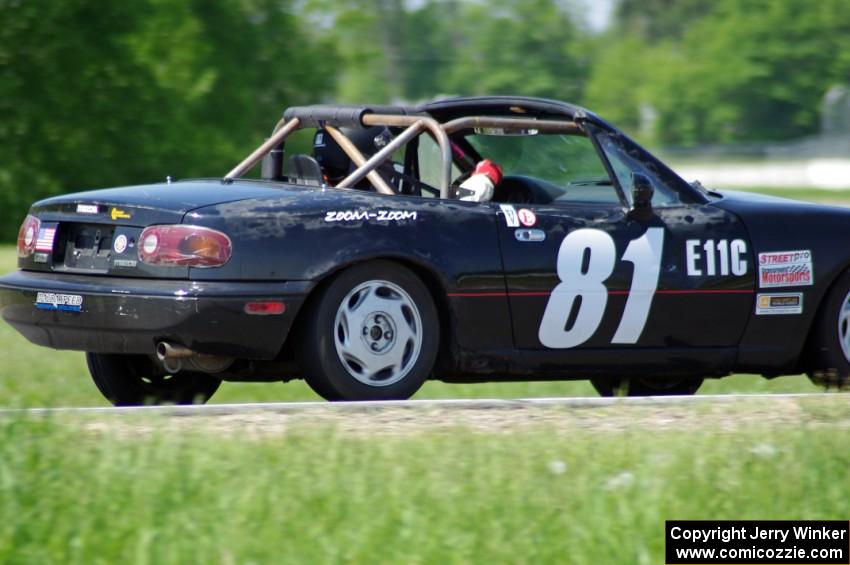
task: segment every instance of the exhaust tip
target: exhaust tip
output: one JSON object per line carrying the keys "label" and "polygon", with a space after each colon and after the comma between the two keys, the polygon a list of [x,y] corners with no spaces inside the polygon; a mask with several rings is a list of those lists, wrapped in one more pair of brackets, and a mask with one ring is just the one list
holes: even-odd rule
{"label": "exhaust tip", "polygon": [[162,361],[169,359],[184,359],[191,358],[197,355],[196,352],[183,346],[163,341],[158,343],[155,349],[157,357]]}
{"label": "exhaust tip", "polygon": [[209,373],[218,373],[227,370],[233,362],[233,358],[199,353],[183,346],[163,341],[157,343],[155,347],[156,356],[165,369],[173,373],[182,369],[184,365],[194,370]]}

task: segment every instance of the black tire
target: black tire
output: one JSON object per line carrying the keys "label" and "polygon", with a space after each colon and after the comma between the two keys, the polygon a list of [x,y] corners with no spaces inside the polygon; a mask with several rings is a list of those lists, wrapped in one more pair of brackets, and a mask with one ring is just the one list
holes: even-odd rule
{"label": "black tire", "polygon": [[622,381],[615,379],[597,379],[591,380],[591,384],[600,396],[607,397],[618,395],[633,396],[659,396],[694,395],[703,382],[703,378],[695,377],[678,378],[659,379],[639,378],[626,379]]}
{"label": "black tire", "polygon": [[[407,399],[417,391],[432,372],[439,345],[439,318],[430,294],[421,280],[407,268],[389,261],[377,260],[351,267],[333,278],[312,303],[305,325],[300,357],[303,374],[310,387],[326,400],[382,400]],[[389,368],[380,368],[396,359],[398,363]]]}
{"label": "black tire", "polygon": [[[850,390],[850,316],[842,316],[845,305],[850,309],[850,271],[845,271],[835,282],[823,302],[813,325],[809,344],[810,364],[808,375],[812,382],[828,389],[843,390]],[[842,347],[842,340],[846,345]]]}
{"label": "black tire", "polygon": [[142,355],[125,355],[86,353],[88,368],[94,382],[103,396],[116,406],[130,406],[172,404],[204,404],[215,393],[221,383],[219,379],[204,373],[182,371],[173,375],[164,374],[149,357]]}

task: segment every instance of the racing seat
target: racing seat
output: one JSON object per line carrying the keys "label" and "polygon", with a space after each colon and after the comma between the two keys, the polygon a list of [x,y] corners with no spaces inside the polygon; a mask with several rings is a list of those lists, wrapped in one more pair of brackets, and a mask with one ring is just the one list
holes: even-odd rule
{"label": "racing seat", "polygon": [[288,178],[291,183],[313,186],[321,186],[323,183],[323,177],[321,168],[318,162],[311,156],[304,154],[296,154],[291,156],[288,162]]}

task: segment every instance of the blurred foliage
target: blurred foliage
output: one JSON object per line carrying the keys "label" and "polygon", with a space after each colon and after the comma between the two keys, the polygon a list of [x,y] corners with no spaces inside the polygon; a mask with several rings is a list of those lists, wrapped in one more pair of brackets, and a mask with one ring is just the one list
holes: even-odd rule
{"label": "blurred foliage", "polygon": [[589,66],[587,43],[589,36],[574,23],[574,5],[547,0],[473,2],[454,0],[431,0],[407,4],[401,0],[312,0],[307,7],[335,41],[338,49],[340,73],[336,99],[348,102],[414,100],[427,100],[441,94],[472,95],[512,93],[574,100],[581,97]]}
{"label": "blurred foliage", "polygon": [[621,0],[614,25],[603,37],[586,94],[586,103],[618,124],[638,128],[642,113],[646,121],[648,109],[654,116],[639,129],[644,140],[671,145],[779,140],[818,132],[822,100],[830,87],[850,81],[850,15],[846,0],[823,0],[814,3],[803,0],[716,0],[710,3],[688,0]]}
{"label": "blurred foliage", "polygon": [[0,130],[0,146],[4,147],[0,164],[0,239],[12,240],[30,202],[62,191],[163,180],[167,174],[182,177],[223,175],[240,155],[271,129],[286,104],[306,102],[334,87],[333,57],[328,58],[326,40],[309,33],[294,14],[291,3],[278,0],[229,0],[207,1],[141,0],[130,2],[99,2],[92,0],[0,0]]}
{"label": "blurred foliage", "polygon": [[12,240],[29,203],[47,195],[88,188],[159,181],[166,177],[219,176],[270,131],[285,106],[310,102],[416,102],[443,95],[516,94],[564,99],[586,105],[646,142],[675,145],[784,139],[818,132],[823,95],[834,85],[850,82],[850,14],[845,0],[618,0],[611,25],[601,33],[592,32],[585,22],[590,0],[237,0],[139,0],[131,2],[0,0],[0,147],[0,240]]}

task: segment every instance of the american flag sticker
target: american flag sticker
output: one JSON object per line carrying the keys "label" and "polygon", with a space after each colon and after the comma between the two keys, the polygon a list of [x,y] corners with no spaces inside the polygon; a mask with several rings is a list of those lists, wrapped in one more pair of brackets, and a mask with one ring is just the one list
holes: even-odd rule
{"label": "american flag sticker", "polygon": [[39,231],[38,238],[36,242],[35,251],[52,252],[56,229],[55,227],[45,228],[47,227],[42,227]]}

